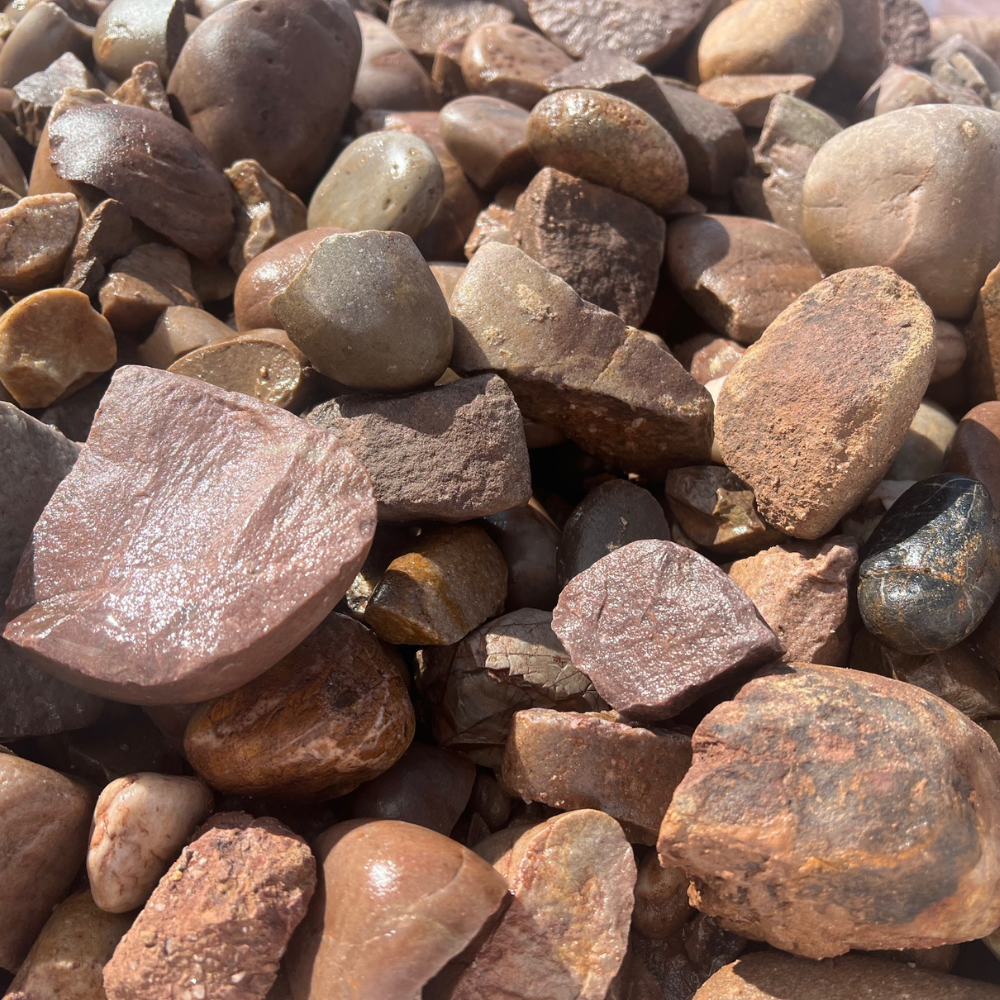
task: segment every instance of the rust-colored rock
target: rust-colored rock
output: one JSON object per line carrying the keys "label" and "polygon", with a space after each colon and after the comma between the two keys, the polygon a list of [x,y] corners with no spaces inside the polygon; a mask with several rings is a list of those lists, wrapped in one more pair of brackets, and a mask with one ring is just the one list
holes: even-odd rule
{"label": "rust-colored rock", "polygon": [[976,403],[997,400],[1000,396],[1000,263],[990,271],[976,296],[974,313],[966,332],[968,344],[968,360],[967,365],[970,401]]}
{"label": "rust-colored rock", "polygon": [[960,422],[945,458],[943,471],[967,476],[982,482],[989,492],[995,506],[1000,507],[1000,402],[990,401],[979,405],[968,411]]}
{"label": "rust-colored rock", "polygon": [[167,369],[183,356],[196,349],[233,338],[236,334],[234,330],[203,309],[182,305],[174,305],[166,308],[154,325],[152,334],[139,345],[137,352],[139,360],[150,367]]}
{"label": "rust-colored rock", "polygon": [[730,110],[745,127],[761,128],[764,124],[772,102],[778,95],[785,94],[800,98],[809,97],[815,83],[815,77],[801,74],[762,74],[741,76],[717,76],[701,84],[697,90],[700,95]]}
{"label": "rust-colored rock", "polygon": [[58,283],[74,242],[80,222],[80,214],[76,196],[68,194],[52,194],[25,197],[9,208],[0,209],[0,290],[16,295],[24,295]]}
{"label": "rust-colored rock", "polygon": [[1000,848],[995,817],[1000,808],[1000,754],[988,735],[946,703],[912,685],[840,668],[792,664],[745,684],[735,698],[708,713],[693,736],[694,761],[663,820],[658,845],[661,863],[681,866],[694,881],[691,902],[730,929],[811,959],[835,956],[852,949],[927,948],[981,936],[1000,920]]}
{"label": "rust-colored rock", "polygon": [[746,351],[746,347],[724,337],[718,337],[710,333],[697,335],[675,346],[673,352],[677,358],[699,383],[704,385],[715,379],[726,377]]}

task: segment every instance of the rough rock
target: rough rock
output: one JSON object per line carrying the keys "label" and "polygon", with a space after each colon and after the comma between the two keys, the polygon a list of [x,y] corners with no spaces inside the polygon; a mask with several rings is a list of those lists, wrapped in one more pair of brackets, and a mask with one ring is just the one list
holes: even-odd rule
{"label": "rough rock", "polygon": [[391,0],[388,25],[408,48],[421,56],[433,58],[439,45],[457,36],[470,33],[482,25],[493,23],[510,23],[515,17],[504,4],[479,0]]}
{"label": "rough rock", "polygon": [[885,47],[887,64],[910,66],[923,62],[931,52],[932,46],[930,20],[924,7],[918,0],[881,0],[882,24],[882,40]]}
{"label": "rough rock", "polygon": [[66,263],[62,285],[92,297],[97,291],[111,261],[125,254],[129,248],[128,242],[132,232],[132,221],[128,213],[120,203],[112,199],[105,199],[83,220]]}
{"label": "rough rock", "polygon": [[54,61],[47,69],[30,75],[13,87],[12,114],[19,133],[31,144],[37,146],[52,109],[66,88],[83,89],[95,85],[95,81],[83,63],[71,52],[67,52]]}
{"label": "rough rock", "polygon": [[656,939],[669,939],[682,930],[692,913],[688,900],[689,880],[679,868],[661,866],[655,851],[650,851],[639,864],[635,892],[635,906],[632,919],[634,928],[646,937]]}
{"label": "rough rock", "polygon": [[167,93],[156,64],[150,61],[144,61],[133,67],[129,76],[112,94],[113,100],[126,104],[142,107],[173,117]]}
{"label": "rough rock", "polygon": [[758,74],[742,76],[717,76],[701,84],[697,90],[700,95],[730,110],[744,126],[751,128],[762,128],[772,103],[779,96],[784,94],[800,98],[809,97],[815,83],[814,77],[803,74]]}

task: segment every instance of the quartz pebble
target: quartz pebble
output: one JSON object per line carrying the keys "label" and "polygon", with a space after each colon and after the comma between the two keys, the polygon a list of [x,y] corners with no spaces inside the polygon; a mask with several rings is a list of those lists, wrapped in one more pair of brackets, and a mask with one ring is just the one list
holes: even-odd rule
{"label": "quartz pebble", "polygon": [[815,77],[802,74],[757,74],[741,76],[717,76],[701,84],[697,90],[700,95],[730,110],[745,127],[762,128],[772,103],[781,94],[802,98],[808,97],[815,83]]}
{"label": "quartz pebble", "polygon": [[673,352],[677,358],[699,383],[705,384],[719,378],[724,378],[733,368],[746,351],[746,347],[732,340],[709,333],[696,335],[696,336],[675,346]]}

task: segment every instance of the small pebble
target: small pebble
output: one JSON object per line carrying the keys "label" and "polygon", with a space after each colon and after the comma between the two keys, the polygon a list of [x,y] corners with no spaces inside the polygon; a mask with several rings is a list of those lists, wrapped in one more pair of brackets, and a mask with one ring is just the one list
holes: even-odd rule
{"label": "small pebble", "polygon": [[647,937],[657,939],[670,939],[685,926],[692,912],[688,899],[689,880],[679,868],[661,866],[655,851],[651,851],[639,864],[635,892],[635,906],[632,919],[634,928]]}
{"label": "small pebble", "polygon": [[561,536],[560,530],[537,501],[533,499],[528,503],[484,518],[486,529],[500,549],[508,566],[508,583],[505,610],[509,612],[525,608],[549,610],[556,604],[559,588],[556,565],[557,552]]}
{"label": "small pebble", "polygon": [[724,378],[733,368],[746,351],[746,347],[732,340],[709,333],[697,335],[675,346],[673,352],[677,358],[699,383],[705,384],[719,378]]}

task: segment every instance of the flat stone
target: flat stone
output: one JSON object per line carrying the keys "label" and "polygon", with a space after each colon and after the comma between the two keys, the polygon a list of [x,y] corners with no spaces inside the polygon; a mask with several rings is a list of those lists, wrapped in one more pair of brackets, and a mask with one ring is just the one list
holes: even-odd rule
{"label": "flat stone", "polygon": [[959,423],[945,458],[943,471],[958,474],[980,481],[987,489],[995,506],[1000,510],[1000,403],[995,401],[981,404],[968,411]]}
{"label": "flat stone", "polygon": [[728,929],[809,958],[824,958],[856,949],[927,948],[980,936],[1000,918],[1000,857],[994,815],[1000,807],[1000,754],[987,734],[951,706],[912,685],[840,668],[784,664],[772,674],[748,682],[734,698],[712,710],[694,732],[694,763],[677,790],[661,827],[658,847],[661,863],[680,866],[694,880],[691,903]]}
{"label": "flat stone", "polygon": [[928,478],[941,472],[946,451],[957,429],[957,424],[944,408],[930,401],[926,400],[920,404],[901,447],[885,477],[894,480],[920,480]]}
{"label": "flat stone", "polygon": [[348,1000],[352,992],[387,1000],[409,1000],[450,960],[472,942],[492,915],[502,906],[508,890],[505,881],[489,864],[458,843],[429,829],[391,820],[354,821],[338,824],[322,834],[315,844],[321,871],[320,885],[308,915],[284,962],[295,997],[322,996],[335,1000]]}
{"label": "flat stone", "polygon": [[669,353],[623,323],[618,317],[582,300],[571,287],[516,248],[492,242],[481,247],[453,293],[451,307],[456,320],[452,367],[461,373],[495,371],[506,379],[525,417],[557,428],[587,451],[620,468],[660,478],[671,465],[708,458],[711,429],[711,399]]}
{"label": "flat stone", "polygon": [[167,93],[156,63],[151,61],[143,61],[133,67],[128,77],[112,94],[113,101],[146,108],[173,117]]}
{"label": "flat stone", "polygon": [[66,52],[71,52],[84,61],[92,59],[91,34],[55,3],[37,3],[26,11],[4,43],[0,59],[0,87],[11,88],[31,74],[45,70],[51,63]]}
{"label": "flat stone", "polygon": [[881,0],[882,26],[882,40],[885,47],[887,64],[910,66],[923,62],[931,52],[932,46],[930,20],[924,6],[917,0]]}
{"label": "flat stone", "polygon": [[309,203],[308,228],[335,226],[351,232],[367,230],[395,230],[415,239],[434,217],[444,197],[444,176],[437,158],[429,146],[419,137],[393,130],[365,134],[352,142],[340,155],[317,187]]}
{"label": "flat stone", "polygon": [[233,218],[230,183],[210,158],[208,150],[184,127],[160,113],[123,104],[71,107],[48,125],[49,161],[61,179],[93,185],[121,203],[129,214],[195,257],[210,259],[226,253],[233,238]]}
{"label": "flat stone", "polygon": [[696,335],[696,336],[675,346],[673,352],[677,358],[698,382],[704,385],[715,379],[724,378],[733,368],[746,351],[746,347],[732,340],[709,333]]}
{"label": "flat stone", "polygon": [[[727,466],[752,487],[760,512],[768,523],[799,538],[819,538],[872,491],[898,451],[927,386],[935,356],[932,315],[913,288],[888,268],[850,269],[816,284],[778,317],[755,346],[726,378],[715,410],[716,434]],[[834,354],[840,360],[834,368],[827,361]]]}
{"label": "flat stone", "polygon": [[946,649],[968,637],[978,626],[1000,592],[1000,516],[983,483],[953,474],[943,474],[916,483],[900,497],[876,528],[865,547],[859,571],[858,603],[865,625],[887,645],[904,652],[919,654]]}
{"label": "flat stone", "polygon": [[97,801],[87,854],[87,874],[94,902],[101,910],[113,913],[126,913],[143,906],[168,868],[212,809],[214,796],[199,778],[144,772],[119,778],[104,787]]}
{"label": "flat stone", "polygon": [[950,378],[963,368],[969,349],[964,335],[958,327],[948,321],[936,319],[934,324],[936,359],[930,381],[932,385]]}
{"label": "flat stone", "polygon": [[392,30],[378,18],[356,10],[355,15],[361,30],[362,40],[361,58],[352,96],[352,104],[362,112],[372,109],[411,110],[436,110],[440,105],[440,98],[424,68]]}
{"label": "flat stone", "polygon": [[391,643],[419,645],[451,645],[501,610],[506,592],[506,566],[499,550],[482,528],[474,525],[456,525],[423,535],[408,551],[391,561],[368,602],[363,619],[381,639]]}
{"label": "flat stone", "polygon": [[673,281],[683,297],[707,323],[719,333],[745,344],[754,343],[776,317],[823,277],[801,238],[781,227],[761,220],[721,215],[689,215],[671,224],[667,240],[667,261]]}
{"label": "flat stone", "polygon": [[481,765],[500,769],[512,718],[521,710],[534,708],[576,712],[598,711],[605,706],[587,676],[577,670],[551,628],[552,613],[527,608],[499,617],[477,629],[453,646],[423,649],[418,653],[416,683],[428,706],[431,729],[437,744],[456,750]]}
{"label": "flat stone", "polygon": [[[83,293],[59,288],[49,288],[25,297],[0,316],[0,381],[17,403],[26,408],[44,407],[88,384],[115,364],[117,353],[113,331],[108,322],[91,307],[90,301]],[[67,329],[75,330],[73,339],[64,336]]]}
{"label": "flat stone", "polygon": [[10,866],[0,890],[0,968],[13,972],[19,968],[53,909],[67,894],[86,853],[86,842],[94,798],[89,790],[59,773],[10,753],[1,753],[0,758],[0,847]]}
{"label": "flat stone", "polygon": [[[1000,120],[984,109],[943,105],[914,107],[862,123],[838,134],[821,148],[808,171],[803,192],[805,234],[815,260],[826,272],[874,264],[890,266],[914,285],[939,319],[963,319],[974,310],[976,295],[1000,256],[1000,221],[982,219],[973,206],[1000,195],[1000,171],[995,170],[995,150],[1000,142]],[[951,194],[956,184],[970,195],[958,205],[953,204]]]}
{"label": "flat stone", "polygon": [[12,295],[25,295],[53,285],[59,281],[80,225],[80,212],[76,196],[69,194],[49,194],[22,198],[11,207],[0,209],[0,289]]}
{"label": "flat stone", "polygon": [[531,495],[530,472],[520,413],[507,385],[497,376],[482,375],[402,396],[343,396],[319,405],[310,413],[309,420],[336,435],[349,447],[371,476],[381,521],[420,520],[461,521],[492,514],[526,503]]}
{"label": "flat stone", "polygon": [[635,906],[632,919],[634,928],[646,937],[654,939],[669,939],[682,930],[693,912],[687,900],[690,881],[679,868],[661,866],[656,853],[651,851],[639,862],[635,893]]}
{"label": "flat stone", "polygon": [[762,128],[773,100],[782,93],[801,98],[808,97],[816,81],[814,77],[804,74],[757,74],[741,76],[716,76],[698,86],[698,94],[730,110],[745,127]]}
{"label": "flat stone", "polygon": [[742,590],[703,556],[667,540],[636,541],[602,558],[565,587],[553,615],[553,628],[569,653],[575,666],[588,675],[603,698],[621,713],[638,720],[655,721],[671,717],[713,688],[781,657],[785,649]]}
{"label": "flat stone", "polygon": [[794,543],[774,546],[733,563],[728,570],[729,576],[745,592],[786,649],[783,660],[845,667],[849,658],[852,630],[849,615],[849,591],[858,563],[858,544],[847,535],[836,535],[821,543]]}
{"label": "flat stone", "polygon": [[125,255],[130,248],[129,241],[132,231],[132,219],[120,202],[106,198],[82,221],[70,254],[66,261],[62,285],[90,296],[96,295],[112,260]]}
{"label": "flat stone", "polygon": [[217,813],[185,848],[154,891],[149,901],[119,944],[103,975],[108,1000],[125,1000],[140,995],[179,996],[201,986],[209,995],[244,1000],[264,1000],[276,977],[280,960],[293,932],[305,915],[316,884],[316,862],[305,841],[271,816],[255,819],[244,812]]}
{"label": "flat stone", "polygon": [[597,714],[583,714],[534,708],[517,712],[513,718],[503,761],[503,783],[528,802],[536,801],[558,809],[596,808],[618,820],[631,843],[655,845],[660,824],[674,791],[690,764],[690,738],[677,733],[631,726]]}
{"label": "flat stone", "polygon": [[636,105],[600,91],[567,90],[554,93],[540,101],[529,116],[527,131],[529,149],[540,165],[552,167],[635,198],[662,214],[687,191],[688,173],[682,152],[672,137],[657,121]]}
{"label": "flat stone", "polygon": [[233,329],[204,310],[190,306],[179,305],[167,307],[158,319],[151,335],[138,346],[137,355],[141,363],[150,367],[167,369],[185,355],[199,348],[231,339],[236,335]]}
{"label": "flat stone", "polygon": [[467,34],[484,25],[492,23],[509,23],[515,19],[513,14],[504,4],[472,0],[391,0],[388,25],[409,49],[421,56],[433,58],[439,45],[459,35]]}
{"label": "flat stone", "polygon": [[180,119],[205,146],[219,168],[225,168],[237,160],[252,158],[288,189],[303,197],[310,191],[333,156],[349,105],[362,48],[361,29],[347,4],[317,0],[261,0],[253,5],[231,4],[219,10],[191,33],[171,74],[167,87]]}
{"label": "flat stone", "polygon": [[480,189],[489,190],[530,175],[536,167],[527,146],[526,127],[528,115],[524,109],[508,101],[495,97],[474,95],[459,98],[446,105],[441,112],[440,127],[443,140],[466,174]]}
{"label": "flat stone", "polygon": [[200,707],[188,724],[184,738],[185,753],[192,766],[210,785],[229,794],[312,800],[343,795],[389,768],[402,754],[414,735],[414,713],[399,669],[376,638],[363,625],[344,615],[333,614],[273,668],[236,690]]}
{"label": "flat stone", "polygon": [[[205,700],[232,690],[268,669],[304,639],[340,599],[363,560],[374,530],[375,508],[367,478],[347,449],[331,436],[274,407],[182,376],[129,366],[115,373],[80,459],[47,506],[32,535],[33,561],[22,561],[7,608],[14,617],[4,636],[62,679],[121,701],[160,704]],[[100,560],[80,552],[80,510],[87,510],[88,551],[102,553]],[[243,506],[232,506],[233,482],[256,514],[248,523]],[[169,539],[170,560],[158,561],[163,540]],[[264,551],[272,571],[262,576],[258,565]],[[93,502],[95,496],[117,498],[114,506]],[[301,555],[307,537],[309,560]]]}
{"label": "flat stone", "polygon": [[145,61],[154,61],[161,76],[167,79],[187,36],[184,19],[184,3],[180,0],[114,0],[105,9],[98,20],[94,35],[94,55],[99,67],[114,80],[126,80],[136,65]]}
{"label": "flat stone", "polygon": [[13,88],[12,114],[19,133],[32,145],[37,145],[53,107],[66,88],[86,89],[97,84],[83,63],[71,52],[65,52],[46,69],[26,77]]}
{"label": "flat stone", "polygon": [[659,282],[666,228],[662,219],[643,203],[605,187],[584,181],[548,166],[537,173],[515,205],[512,232],[518,246],[554,274],[566,281],[582,298],[619,315],[627,324],[638,327],[647,315]]}

